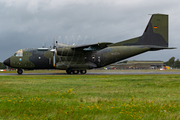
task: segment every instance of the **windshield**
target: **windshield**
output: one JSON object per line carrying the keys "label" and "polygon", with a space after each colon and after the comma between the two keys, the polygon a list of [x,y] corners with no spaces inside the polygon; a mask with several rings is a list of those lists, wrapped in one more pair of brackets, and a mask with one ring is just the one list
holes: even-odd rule
{"label": "windshield", "polygon": [[23,50],[21,49],[17,51],[14,55],[14,56],[18,57],[22,57],[23,55]]}

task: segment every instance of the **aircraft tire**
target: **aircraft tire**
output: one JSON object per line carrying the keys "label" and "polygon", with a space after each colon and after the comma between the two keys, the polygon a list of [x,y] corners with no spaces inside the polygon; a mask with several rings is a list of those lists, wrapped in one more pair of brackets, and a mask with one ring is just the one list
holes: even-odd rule
{"label": "aircraft tire", "polygon": [[68,69],[66,71],[67,74],[71,74],[72,70]]}
{"label": "aircraft tire", "polygon": [[82,74],[86,74],[87,71],[85,70],[80,70],[81,75]]}
{"label": "aircraft tire", "polygon": [[73,74],[78,74],[79,72],[79,70],[73,70]]}
{"label": "aircraft tire", "polygon": [[23,70],[22,69],[18,69],[17,72],[20,76],[23,72]]}

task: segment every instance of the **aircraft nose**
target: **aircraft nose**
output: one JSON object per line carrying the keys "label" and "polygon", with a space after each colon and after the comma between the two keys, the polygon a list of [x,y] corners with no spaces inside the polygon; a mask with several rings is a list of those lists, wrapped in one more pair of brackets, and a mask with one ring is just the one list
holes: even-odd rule
{"label": "aircraft nose", "polygon": [[6,59],[3,63],[8,66],[10,66],[10,58]]}

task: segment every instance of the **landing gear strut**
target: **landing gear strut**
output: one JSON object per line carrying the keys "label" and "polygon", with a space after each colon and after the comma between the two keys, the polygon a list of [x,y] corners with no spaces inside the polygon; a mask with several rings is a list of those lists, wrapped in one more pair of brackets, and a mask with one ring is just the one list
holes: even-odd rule
{"label": "landing gear strut", "polygon": [[17,72],[20,76],[23,72],[23,70],[22,69],[18,69]]}

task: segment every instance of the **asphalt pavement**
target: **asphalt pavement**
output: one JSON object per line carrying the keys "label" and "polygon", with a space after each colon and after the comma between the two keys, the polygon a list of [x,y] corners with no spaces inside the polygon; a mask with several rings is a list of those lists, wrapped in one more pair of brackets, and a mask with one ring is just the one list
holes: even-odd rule
{"label": "asphalt pavement", "polygon": [[[136,71],[134,72],[88,72],[84,75],[149,75],[153,74],[151,75],[160,74],[164,75],[167,74],[180,74],[180,72],[156,72],[158,71],[154,72],[138,72],[140,71],[136,72]],[[24,73],[21,75],[68,75],[65,73]],[[19,74],[15,73],[0,73],[0,76],[17,75]],[[70,74],[73,75],[75,74]],[[77,74],[80,75],[82,74]]]}

